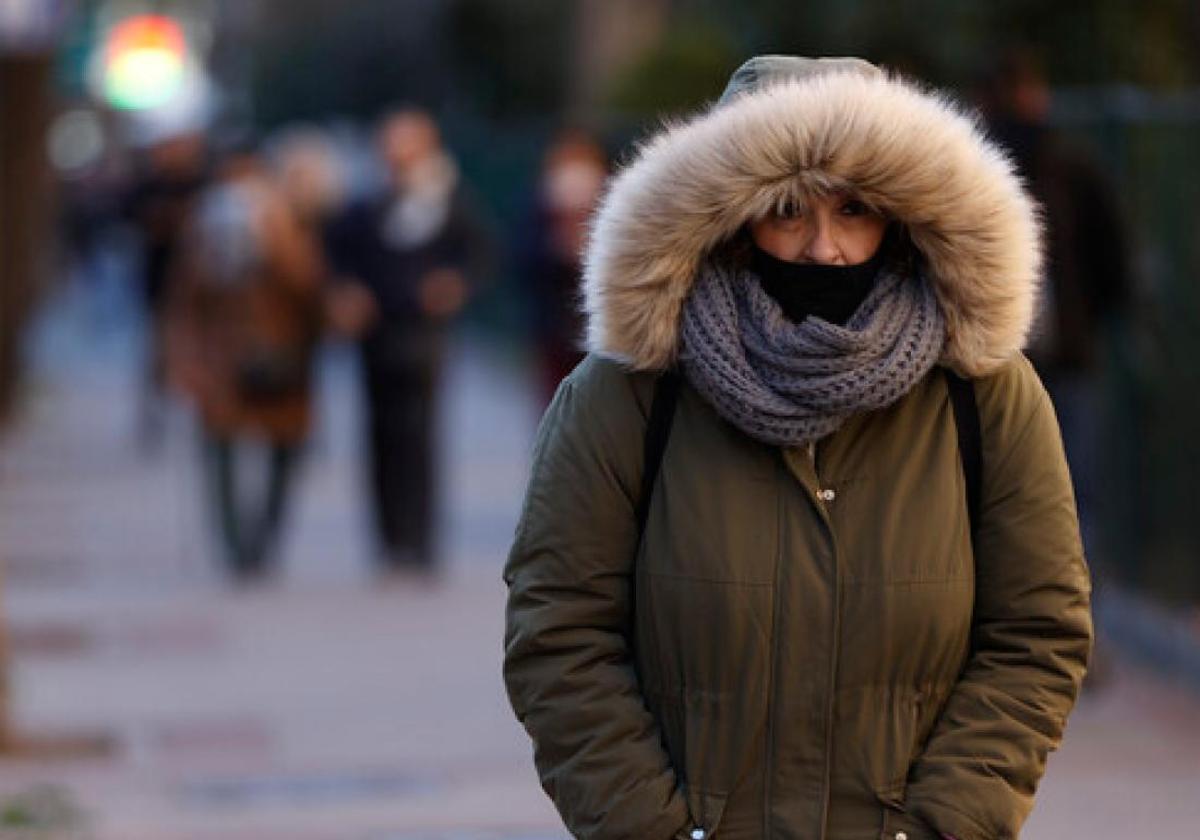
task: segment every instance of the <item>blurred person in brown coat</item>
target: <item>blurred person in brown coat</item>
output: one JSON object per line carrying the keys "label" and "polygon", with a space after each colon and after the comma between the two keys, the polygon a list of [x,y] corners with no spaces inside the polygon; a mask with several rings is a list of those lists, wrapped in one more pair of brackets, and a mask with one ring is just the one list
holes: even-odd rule
{"label": "blurred person in brown coat", "polygon": [[385,571],[427,575],[437,569],[434,527],[437,515],[436,450],[437,403],[449,324],[465,305],[491,264],[492,241],[481,213],[453,158],[443,146],[438,125],[427,112],[412,109],[393,112],[382,119],[375,141],[388,178],[382,190],[349,208],[331,232],[331,255],[338,278],[338,291],[332,298],[331,321],[340,332],[359,335],[368,444],[368,471],[380,552],[378,562]]}
{"label": "blurred person in brown coat", "polygon": [[1027,352],[1051,396],[1059,419],[1075,488],[1084,539],[1093,560],[1104,560],[1096,545],[1097,495],[1103,472],[1101,439],[1104,421],[1100,378],[1106,337],[1128,307],[1131,285],[1125,232],[1112,179],[1094,161],[1088,150],[1069,142],[1048,123],[1052,95],[1038,57],[1023,47],[1012,47],[999,54],[983,80],[980,96],[991,135],[1009,151],[1031,192],[1041,206],[1046,233],[1046,269],[1039,295],[1037,320]]}
{"label": "blurred person in brown coat", "polygon": [[[217,181],[201,195],[189,224],[176,272],[169,317],[170,376],[173,383],[193,399],[203,425],[208,469],[206,473],[229,568],[238,580],[256,579],[266,572],[278,541],[300,449],[310,430],[313,355],[320,332],[322,260],[317,239],[302,223],[255,155],[235,154],[224,164]],[[265,464],[265,474],[250,482],[242,463],[246,458]]]}
{"label": "blurred person in brown coat", "polygon": [[533,318],[533,328],[538,354],[542,407],[548,404],[560,382],[582,358],[583,324],[579,295],[583,252],[586,241],[588,221],[601,195],[608,172],[607,156],[602,146],[585,132],[569,128],[558,135],[545,154],[535,195],[519,240],[521,269],[530,294]]}

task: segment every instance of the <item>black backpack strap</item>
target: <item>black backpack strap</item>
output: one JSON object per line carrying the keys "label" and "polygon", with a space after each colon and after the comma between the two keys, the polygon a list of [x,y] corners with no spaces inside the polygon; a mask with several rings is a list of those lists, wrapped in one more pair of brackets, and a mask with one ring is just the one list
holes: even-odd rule
{"label": "black backpack strap", "polygon": [[979,527],[982,485],[982,439],[980,422],[973,380],[963,378],[947,368],[943,368],[956,424],[960,454],[965,482],[972,543],[975,543]]}
{"label": "black backpack strap", "polygon": [[678,372],[670,369],[659,376],[656,383],[645,435],[642,485],[637,507],[638,538],[640,542],[647,521],[651,499],[668,441],[682,380]]}

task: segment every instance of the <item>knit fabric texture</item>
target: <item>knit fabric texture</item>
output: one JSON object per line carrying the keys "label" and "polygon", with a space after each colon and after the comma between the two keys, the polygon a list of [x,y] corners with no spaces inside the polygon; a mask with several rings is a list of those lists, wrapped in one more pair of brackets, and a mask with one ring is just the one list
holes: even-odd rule
{"label": "knit fabric texture", "polygon": [[882,268],[873,289],[844,327],[810,316],[797,324],[788,320],[752,271],[709,260],[703,264],[682,309],[680,360],[685,377],[723,418],[753,438],[773,445],[796,446],[816,441],[837,430],[848,417],[858,413],[881,409],[897,401],[928,373],[940,357],[946,342],[945,322],[931,286],[912,260],[899,260]]}

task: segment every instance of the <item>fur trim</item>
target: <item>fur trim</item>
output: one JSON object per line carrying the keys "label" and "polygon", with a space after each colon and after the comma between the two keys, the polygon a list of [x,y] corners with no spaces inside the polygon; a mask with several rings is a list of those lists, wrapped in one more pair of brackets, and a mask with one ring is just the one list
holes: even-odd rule
{"label": "fur trim", "polygon": [[925,259],[949,328],[943,362],[968,375],[984,375],[995,370],[1023,347],[1032,321],[1042,256],[1039,215],[1006,156],[985,137],[975,121],[951,102],[899,78],[842,71],[775,85],[750,93],[653,137],[612,182],[595,218],[585,259],[583,287],[588,349],[641,370],[660,370],[672,364],[677,350],[680,311],[702,258],[743,226],[786,199],[836,189],[850,189],[869,204],[902,222]]}

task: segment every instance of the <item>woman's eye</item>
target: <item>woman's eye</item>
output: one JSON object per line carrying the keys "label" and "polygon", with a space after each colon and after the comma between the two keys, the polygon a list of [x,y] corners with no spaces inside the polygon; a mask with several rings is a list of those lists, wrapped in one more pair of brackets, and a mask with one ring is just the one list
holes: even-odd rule
{"label": "woman's eye", "polygon": [[840,209],[841,214],[847,216],[859,216],[868,215],[870,212],[869,208],[862,202],[854,199],[850,199],[843,203]]}

